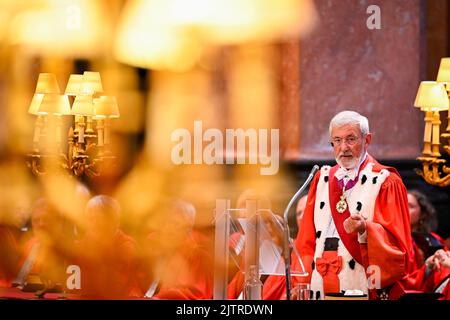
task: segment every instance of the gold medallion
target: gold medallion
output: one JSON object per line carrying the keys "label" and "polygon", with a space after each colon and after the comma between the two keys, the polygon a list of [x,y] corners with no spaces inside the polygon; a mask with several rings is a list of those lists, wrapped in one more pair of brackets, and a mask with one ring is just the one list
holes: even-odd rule
{"label": "gold medallion", "polygon": [[347,207],[347,201],[346,203],[345,198],[343,194],[340,198],[340,199],[336,205],[336,210],[341,214],[346,211]]}

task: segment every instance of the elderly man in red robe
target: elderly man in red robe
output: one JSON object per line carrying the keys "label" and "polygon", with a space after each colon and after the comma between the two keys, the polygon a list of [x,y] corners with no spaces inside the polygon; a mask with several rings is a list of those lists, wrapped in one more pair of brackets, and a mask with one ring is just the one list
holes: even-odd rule
{"label": "elderly man in red robe", "polygon": [[[368,295],[371,299],[388,298],[391,286],[406,274],[411,260],[411,242],[407,192],[399,174],[395,169],[379,164],[367,151],[372,139],[367,118],[353,111],[344,111],[339,113],[331,120],[329,129],[331,142],[337,164],[335,167],[323,166],[314,178],[308,195],[306,208],[295,244],[301,255],[308,275],[307,279],[293,277],[292,285],[305,281],[310,283],[312,299],[324,299],[327,294],[356,292]],[[281,299],[285,290],[283,277],[270,277],[264,285],[263,294],[264,299]],[[293,256],[292,263],[297,263]]]}

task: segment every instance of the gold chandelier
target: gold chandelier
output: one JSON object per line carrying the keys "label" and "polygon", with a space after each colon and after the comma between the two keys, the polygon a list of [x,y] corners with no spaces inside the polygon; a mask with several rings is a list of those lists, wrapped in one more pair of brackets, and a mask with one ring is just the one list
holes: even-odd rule
{"label": "gold chandelier", "polygon": [[440,151],[441,144],[440,137],[448,141],[442,146],[445,152],[450,156],[450,110],[448,116],[448,125],[445,133],[440,134],[440,129],[441,121],[439,112],[449,110],[450,87],[450,58],[443,58],[441,60],[437,81],[422,81],[418,90],[414,106],[421,109],[425,114],[424,145],[421,157],[416,158],[422,162],[422,170],[418,170],[418,174],[423,177],[427,183],[442,187],[450,186],[450,167],[446,166],[446,160],[442,158]]}
{"label": "gold chandelier", "polygon": [[[66,170],[78,177],[85,175],[92,178],[101,174],[102,165],[110,164],[114,157],[110,150],[110,118],[119,118],[119,111],[116,98],[112,96],[98,96],[103,90],[99,72],[86,71],[82,74],[74,74],[70,75],[64,94],[60,94],[60,90],[55,75],[50,73],[40,73],[35,92],[29,108],[28,112],[37,116],[34,129],[33,144],[33,151],[28,156],[28,164],[34,174],[39,175],[45,174],[52,165]],[[71,121],[67,136],[67,144],[63,142],[63,119],[67,116],[71,116]],[[69,100],[73,101],[71,108]]]}

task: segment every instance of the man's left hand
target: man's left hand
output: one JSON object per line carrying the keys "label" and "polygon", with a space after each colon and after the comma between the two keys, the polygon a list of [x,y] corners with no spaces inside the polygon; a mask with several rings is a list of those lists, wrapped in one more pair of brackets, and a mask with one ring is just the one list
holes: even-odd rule
{"label": "man's left hand", "polygon": [[345,229],[347,233],[351,233],[358,232],[362,235],[366,230],[366,222],[364,218],[359,214],[351,214],[351,216],[346,219],[343,224],[344,228]]}

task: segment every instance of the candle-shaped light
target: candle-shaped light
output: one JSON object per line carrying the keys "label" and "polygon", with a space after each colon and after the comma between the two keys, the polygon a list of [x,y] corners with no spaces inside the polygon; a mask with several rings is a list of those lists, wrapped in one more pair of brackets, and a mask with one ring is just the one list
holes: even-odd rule
{"label": "candle-shaped light", "polygon": [[102,96],[96,101],[95,106],[95,118],[99,121],[103,120],[104,122],[101,124],[104,126],[103,143],[104,145],[108,145],[110,143],[109,126],[109,118],[117,118],[120,116],[117,102],[115,96]]}
{"label": "candle-shaped light", "polygon": [[77,156],[76,150],[74,147],[74,132],[72,127],[70,127],[68,135],[68,165],[71,169],[74,156]]}
{"label": "candle-shaped light", "polygon": [[38,145],[40,141],[41,130],[44,123],[43,121],[43,117],[40,115],[38,115],[38,116],[35,123],[33,139],[34,148],[37,152],[38,150]]}
{"label": "candle-shaped light", "polygon": [[440,116],[438,111],[434,111],[436,112],[433,112],[432,127],[432,154],[430,154],[434,157],[440,157],[441,155],[439,150],[440,146],[440,124],[441,126]]}
{"label": "candle-shaped light", "polygon": [[33,148],[35,152],[39,152],[39,143],[41,134],[41,130],[44,123],[43,120],[43,116],[38,113],[39,107],[43,99],[44,95],[45,94],[34,94],[33,98],[29,107],[28,112],[29,113],[37,116],[37,118],[35,124],[33,138]]}
{"label": "candle-shaped light", "polygon": [[[101,147],[103,146],[104,136],[103,138],[104,128],[104,120],[101,118],[94,117],[97,119],[97,127],[96,125],[97,131],[97,137],[98,139],[97,144],[100,148]],[[100,98],[95,98],[97,99],[93,99],[94,111],[94,113],[97,108],[97,104],[99,103]]]}
{"label": "candle-shaped light", "polygon": [[423,154],[427,156],[440,157],[439,148],[440,143],[439,128],[440,123],[439,116],[439,111],[448,110],[449,108],[449,100],[445,89],[444,84],[432,81],[421,81],[414,104],[414,106],[419,108],[426,113],[425,119],[424,142],[424,147]]}
{"label": "candle-shaped light", "polygon": [[432,128],[433,112],[429,111],[426,111],[425,114],[424,120],[425,124],[424,131],[424,139],[423,137],[424,143],[424,148],[422,153],[427,156],[431,156],[431,150],[432,132]]}
{"label": "candle-shaped light", "polygon": [[94,114],[93,106],[92,101],[92,95],[77,95],[73,104],[71,114],[76,115],[76,123],[78,127],[78,143],[84,143],[84,135],[85,129],[84,116],[93,116]]}
{"label": "candle-shaped light", "polygon": [[104,135],[103,137],[104,129],[104,121],[103,119],[99,119],[98,118],[97,123],[98,146],[101,147],[104,145]]}
{"label": "candle-shaped light", "polygon": [[55,137],[54,141],[52,135],[47,136],[48,138],[49,146],[51,150],[55,149],[54,143],[56,143],[56,150],[61,153],[62,149],[62,115],[70,115],[70,105],[67,96],[53,93],[48,93],[50,94],[45,94],[40,105],[38,109],[38,114],[44,115],[48,115],[49,117],[50,132],[55,132]]}

